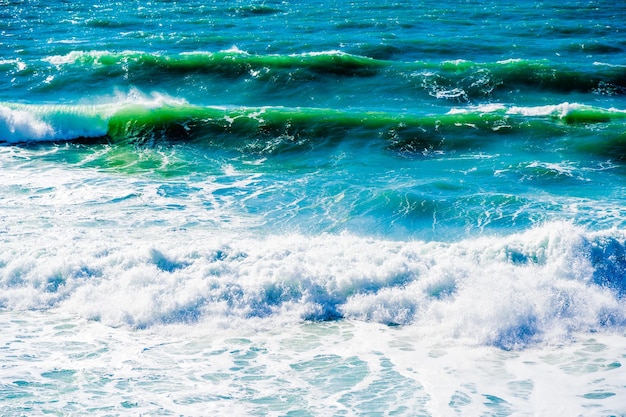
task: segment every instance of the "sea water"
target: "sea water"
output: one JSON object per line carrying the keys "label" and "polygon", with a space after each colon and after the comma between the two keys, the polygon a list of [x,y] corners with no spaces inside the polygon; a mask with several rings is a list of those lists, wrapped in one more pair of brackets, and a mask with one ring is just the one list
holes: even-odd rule
{"label": "sea water", "polygon": [[432,1],[110,1],[0,1],[0,415],[45,415],[212,415],[603,416],[626,415],[626,204],[626,5],[602,0],[564,2]]}

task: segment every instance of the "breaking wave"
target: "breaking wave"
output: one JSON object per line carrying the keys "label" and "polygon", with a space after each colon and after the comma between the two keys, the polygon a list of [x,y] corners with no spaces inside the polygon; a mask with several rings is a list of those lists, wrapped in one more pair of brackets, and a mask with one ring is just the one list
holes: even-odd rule
{"label": "breaking wave", "polygon": [[90,242],[84,238],[78,247],[70,236],[58,246],[38,244],[28,250],[12,247],[1,254],[0,283],[2,309],[61,309],[117,326],[146,327],[158,324],[212,322],[227,326],[259,321],[273,324],[305,320],[350,319],[419,327],[445,337],[461,338],[471,342],[509,348],[564,338],[573,332],[623,328],[626,323],[624,296],[626,292],[626,238],[620,231],[590,232],[562,223],[552,223],[521,233],[499,238],[474,238],[453,243],[423,242],[399,242],[343,235],[324,235],[312,237],[285,235],[256,239],[224,236],[207,241],[202,238],[179,241],[180,236],[170,235],[171,240],[151,243],[145,240],[116,244],[113,235]]}
{"label": "breaking wave", "polygon": [[[453,149],[478,148],[508,131],[527,132],[537,138],[566,137],[572,149],[584,152],[607,154],[623,158],[626,145],[623,128],[626,117],[626,111],[613,108],[603,108],[574,103],[530,107],[508,106],[497,104],[452,108],[444,114],[422,114],[302,107],[276,107],[196,106],[181,100],[155,95],[145,98],[126,98],[115,103],[98,105],[73,105],[0,103],[0,141],[7,144],[43,141],[64,141],[85,138],[101,138],[115,143],[152,144],[159,142],[200,141],[257,153],[272,152],[346,140],[377,141],[389,148],[405,154],[422,154]],[[574,132],[594,130],[594,141],[576,141]]]}

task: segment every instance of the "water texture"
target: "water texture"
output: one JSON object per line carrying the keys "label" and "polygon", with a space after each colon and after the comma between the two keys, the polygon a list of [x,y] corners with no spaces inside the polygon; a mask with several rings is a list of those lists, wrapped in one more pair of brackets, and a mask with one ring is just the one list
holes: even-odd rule
{"label": "water texture", "polygon": [[216,1],[37,2],[0,0],[0,329],[0,407],[2,415],[293,415],[595,415],[626,415],[622,367],[626,318],[626,169],[626,5],[605,1],[544,2],[448,1]]}

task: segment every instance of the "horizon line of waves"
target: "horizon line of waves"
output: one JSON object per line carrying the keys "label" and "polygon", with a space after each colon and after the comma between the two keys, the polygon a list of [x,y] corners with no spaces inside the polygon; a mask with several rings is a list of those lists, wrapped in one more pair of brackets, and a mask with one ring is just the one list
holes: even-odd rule
{"label": "horizon line of waves", "polygon": [[195,106],[180,100],[157,98],[150,100],[124,99],[118,103],[97,105],[34,105],[10,103],[0,103],[0,141],[6,144],[100,138],[119,144],[150,146],[159,143],[191,142],[213,144],[253,153],[267,153],[311,147],[321,143],[332,145],[344,140],[365,141],[378,141],[391,150],[408,155],[427,155],[450,149],[476,148],[493,141],[493,136],[519,131],[528,131],[539,137],[565,136],[569,133],[594,131],[594,141],[573,142],[573,147],[582,151],[604,154],[618,152],[621,159],[626,152],[626,142],[623,131],[626,111],[613,108],[608,109],[575,103],[533,107],[505,106],[500,104],[455,108],[444,114],[419,115],[407,113],[301,107],[241,107]]}
{"label": "horizon line of waves", "polygon": [[[433,97],[461,101],[469,101],[487,97],[521,87],[560,92],[579,92],[612,95],[626,94],[626,66],[596,62],[584,68],[576,68],[548,60],[512,59],[486,63],[463,60],[453,60],[436,62],[420,61],[411,62],[377,59],[336,50],[287,54],[252,54],[235,48],[217,52],[195,51],[170,55],[137,51],[72,51],[67,54],[47,57],[42,61],[56,68],[62,67],[67,71],[75,67],[82,73],[85,69],[104,72],[107,77],[122,76],[127,79],[137,81],[145,79],[153,80],[155,74],[193,74],[216,75],[231,79],[244,77],[264,81],[290,83],[296,81],[307,82],[321,75],[369,77],[378,75],[385,76],[388,83],[424,90]],[[11,73],[28,72],[29,63],[7,61],[6,70]]]}
{"label": "horizon line of waves", "polygon": [[452,243],[413,241],[389,241],[345,235],[325,235],[313,237],[282,235],[260,239],[233,238],[198,239],[198,244],[173,240],[151,243],[143,240],[120,245],[117,238],[98,234],[99,247],[108,247],[107,251],[95,250],[83,240],[71,240],[51,248],[42,240],[26,251],[22,242],[11,242],[0,257],[0,308],[7,311],[59,309],[112,325],[145,328],[155,325],[206,322],[222,326],[256,325],[292,322],[347,319],[417,327],[429,335],[510,349],[522,348],[543,342],[559,342],[578,332],[621,331],[626,327],[626,236],[618,230],[592,232],[564,223],[551,223],[504,237],[480,237]]}

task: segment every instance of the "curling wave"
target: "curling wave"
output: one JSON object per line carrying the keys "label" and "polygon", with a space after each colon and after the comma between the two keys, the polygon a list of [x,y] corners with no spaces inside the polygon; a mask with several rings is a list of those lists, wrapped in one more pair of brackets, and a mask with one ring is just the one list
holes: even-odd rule
{"label": "curling wave", "polygon": [[[493,136],[513,131],[527,131],[540,138],[567,137],[572,148],[578,151],[612,155],[622,158],[626,149],[623,127],[626,120],[626,111],[613,108],[603,108],[574,103],[534,107],[506,106],[501,104],[453,108],[445,114],[416,114],[396,112],[381,112],[352,109],[346,110],[304,107],[274,107],[195,106],[184,101],[157,96],[147,99],[126,99],[114,104],[92,105],[32,105],[0,102],[0,141],[8,144],[41,141],[72,140],[82,138],[102,138],[116,143],[151,144],[156,142],[201,141],[252,152],[270,152],[345,140],[378,141],[393,150],[407,154],[421,154],[432,151],[480,147],[492,140]],[[594,129],[594,141],[576,141],[575,135],[566,135],[577,131]]]}

